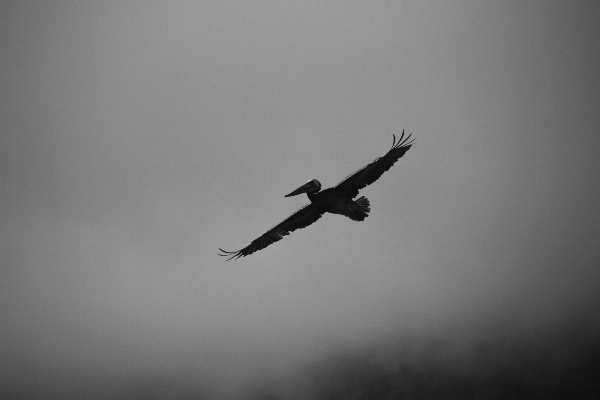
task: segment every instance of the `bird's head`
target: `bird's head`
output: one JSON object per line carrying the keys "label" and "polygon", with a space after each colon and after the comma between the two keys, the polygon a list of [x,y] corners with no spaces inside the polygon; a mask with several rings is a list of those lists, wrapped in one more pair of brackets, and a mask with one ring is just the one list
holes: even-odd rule
{"label": "bird's head", "polygon": [[321,187],[320,183],[317,179],[313,179],[309,181],[285,196],[285,197],[289,197],[304,193],[316,193],[320,191]]}

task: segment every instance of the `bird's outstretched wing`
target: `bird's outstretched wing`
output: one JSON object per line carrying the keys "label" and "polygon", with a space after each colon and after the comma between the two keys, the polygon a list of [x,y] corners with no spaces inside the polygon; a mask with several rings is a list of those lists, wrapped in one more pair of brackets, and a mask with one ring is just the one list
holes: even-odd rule
{"label": "bird's outstretched wing", "polygon": [[265,248],[275,242],[279,241],[285,236],[297,229],[301,229],[310,225],[319,219],[324,213],[317,204],[311,203],[298,210],[289,217],[263,234],[263,235],[251,242],[251,244],[240,250],[236,251],[228,251],[218,248],[223,254],[218,255],[229,257],[226,261],[247,256],[257,251]]}
{"label": "bird's outstretched wing", "polygon": [[335,187],[343,192],[353,198],[357,196],[360,190],[376,181],[381,175],[392,167],[394,163],[406,153],[411,147],[414,141],[410,139],[410,134],[404,139],[404,129],[397,143],[395,139],[395,135],[393,135],[393,144],[391,149],[384,155],[375,160],[354,173],[348,176],[338,184]]}

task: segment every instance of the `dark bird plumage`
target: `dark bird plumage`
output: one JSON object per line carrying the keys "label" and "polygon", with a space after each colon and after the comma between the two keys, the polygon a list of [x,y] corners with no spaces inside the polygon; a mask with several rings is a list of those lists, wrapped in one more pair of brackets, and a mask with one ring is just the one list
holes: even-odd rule
{"label": "dark bird plumage", "polygon": [[305,192],[312,203],[298,210],[289,217],[266,232],[243,249],[236,251],[227,251],[220,249],[223,254],[218,255],[229,257],[228,260],[247,256],[280,240],[285,236],[298,229],[304,228],[315,222],[326,212],[344,215],[355,221],[361,221],[365,219],[370,211],[369,200],[364,196],[354,200],[360,190],[373,183],[410,149],[415,140],[410,140],[411,134],[404,138],[404,130],[397,143],[394,134],[392,148],[385,154],[347,177],[334,187],[320,191],[321,185],[319,181],[315,179],[308,182],[284,197],[294,196]]}

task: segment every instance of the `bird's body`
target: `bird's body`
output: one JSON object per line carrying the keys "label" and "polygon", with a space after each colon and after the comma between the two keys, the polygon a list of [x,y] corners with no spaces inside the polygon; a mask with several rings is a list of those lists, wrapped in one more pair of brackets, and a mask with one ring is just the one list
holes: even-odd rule
{"label": "bird's body", "polygon": [[351,219],[357,221],[363,221],[368,215],[369,210],[370,212],[368,199],[363,196],[355,201],[351,197],[334,187],[313,194],[307,192],[308,197],[312,203],[316,205],[322,211],[346,216]]}
{"label": "bird's body", "polygon": [[246,247],[238,251],[227,251],[220,249],[223,253],[219,255],[231,257],[227,260],[246,256],[264,248],[288,235],[292,231],[303,228],[315,222],[325,213],[341,214],[355,221],[363,221],[370,211],[370,205],[368,199],[363,196],[355,200],[359,190],[374,182],[400,158],[406,153],[413,143],[410,139],[410,135],[403,141],[404,131],[399,141],[394,140],[392,148],[385,154],[346,178],[336,186],[320,191],[321,185],[318,180],[313,179],[284,197],[294,196],[302,193],[306,193],[311,203],[297,211],[288,218],[266,232]]}

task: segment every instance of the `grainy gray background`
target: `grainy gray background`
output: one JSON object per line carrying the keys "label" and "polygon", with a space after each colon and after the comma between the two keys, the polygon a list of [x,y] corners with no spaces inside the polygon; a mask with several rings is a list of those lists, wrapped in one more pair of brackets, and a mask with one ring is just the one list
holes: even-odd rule
{"label": "grainy gray background", "polygon": [[[132,393],[170,397],[196,392],[217,398],[240,397],[254,381],[290,382],[304,363],[340,348],[354,349],[383,337],[434,336],[464,347],[491,326],[502,326],[512,335],[529,337],[579,317],[594,325],[599,303],[600,207],[599,151],[600,101],[598,7],[592,2],[401,2],[395,3],[135,2],[2,2],[1,103],[2,379],[14,392],[46,398],[48,394],[127,397]],[[225,264],[217,255],[218,247],[236,251],[309,201],[305,195],[286,199],[282,196],[313,177],[328,188],[383,153],[403,128],[415,135],[417,144],[381,179],[361,192],[371,200],[372,214],[362,223],[331,215],[252,256]]]}

